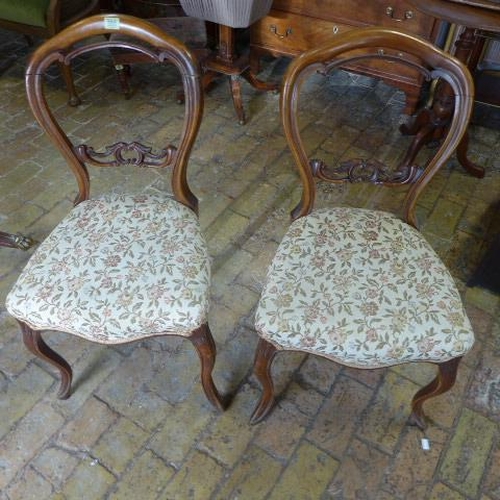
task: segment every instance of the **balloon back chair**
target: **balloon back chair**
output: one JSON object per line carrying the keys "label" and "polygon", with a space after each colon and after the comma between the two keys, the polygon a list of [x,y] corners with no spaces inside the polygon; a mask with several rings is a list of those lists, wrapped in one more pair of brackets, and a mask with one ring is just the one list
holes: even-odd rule
{"label": "balloon back chair", "polygon": [[[198,62],[184,45],[150,23],[130,16],[96,15],[72,25],[41,45],[33,54],[26,71],[26,84],[29,103],[39,124],[60,151],[76,176],[79,188],[74,208],[38,247],[7,297],[7,309],[20,323],[25,344],[32,353],[55,366],[61,374],[59,398],[67,398],[71,392],[72,370],[68,363],[42,340],[42,331],[65,332],[101,344],[121,344],[157,336],[178,336],[190,339],[201,359],[201,382],[208,400],[220,410],[225,406],[211,376],[217,351],[207,321],[210,274],[210,263],[205,240],[201,233],[197,212],[198,201],[188,185],[187,171],[190,154],[198,132],[203,112],[203,96]],[[107,54],[113,45],[110,34],[118,33],[127,37],[126,49],[144,52],[156,63],[167,61],[172,64],[156,65],[167,71],[177,71],[182,81],[185,98],[184,112],[176,103],[172,105],[182,115],[179,120],[172,120],[167,109],[164,125],[171,121],[179,125],[176,133],[170,123],[167,129],[176,141],[176,146],[164,139],[158,149],[138,142],[119,142],[92,147],[88,144],[73,144],[48,106],[49,96],[44,94],[44,73],[50,64],[62,59],[68,62],[85,53],[89,66],[95,51],[104,49]],[[91,166],[105,169],[143,167],[170,169],[172,193],[107,194],[93,199],[89,197]],[[102,134],[99,130],[92,134],[106,141],[107,133]],[[141,175],[145,168],[137,169],[131,175]],[[100,108],[108,101],[99,95]],[[127,103],[116,94],[116,100],[123,105]]]}
{"label": "balloon back chair", "polygon": [[[44,38],[50,38],[67,26],[90,15],[99,12],[99,0],[28,0],[22,1],[0,0],[0,27],[9,30],[15,31],[25,35],[31,44],[31,36],[36,36]],[[78,105],[80,101],[75,89],[71,68],[67,65],[60,63],[61,72],[69,93],[69,105]]]}
{"label": "balloon back chair", "polygon": [[[425,428],[425,418],[422,406],[425,401],[450,389],[454,384],[460,359],[473,345],[474,335],[455,284],[448,270],[417,228],[416,203],[423,190],[454,151],[466,129],[473,101],[473,85],[468,69],[455,59],[418,37],[393,30],[378,28],[363,28],[340,35],[330,44],[306,52],[291,62],[283,81],[281,99],[281,117],[287,142],[299,171],[302,188],[301,200],[292,212],[292,222],[279,246],[268,271],[255,317],[256,330],[259,336],[254,363],[254,373],[264,389],[251,418],[254,424],[266,417],[275,402],[271,366],[278,351],[296,351],[318,355],[350,368],[373,369],[413,362],[436,363],[438,372],[434,380],[414,395],[409,423]],[[305,83],[312,74],[329,74],[339,68],[369,60],[402,65],[401,73],[418,70],[426,80],[442,78],[452,86],[455,98],[454,112],[446,137],[433,157],[424,161],[422,166],[393,162],[392,167],[378,157],[340,161],[336,165],[320,156],[334,149],[335,136],[328,137],[329,145],[307,148],[307,139],[314,137],[309,120],[306,134],[300,123],[301,108],[300,99],[304,94]],[[314,208],[318,203],[320,194],[335,193],[335,189],[317,189],[321,183],[351,183],[364,181],[387,187],[407,189],[401,196],[399,212],[344,206]],[[336,121],[335,105],[321,104],[317,126],[323,128]],[[312,107],[311,97],[303,106]]]}

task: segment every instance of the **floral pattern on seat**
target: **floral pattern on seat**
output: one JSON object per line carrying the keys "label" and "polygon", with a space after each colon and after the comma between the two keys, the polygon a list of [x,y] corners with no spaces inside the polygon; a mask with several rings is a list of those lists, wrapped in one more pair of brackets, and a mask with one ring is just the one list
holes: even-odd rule
{"label": "floral pattern on seat", "polygon": [[272,262],[256,313],[256,327],[260,335],[279,349],[298,350],[318,354],[348,366],[363,368],[383,367],[410,361],[435,361],[440,363],[466,353],[473,345],[474,335],[453,279],[440,259],[418,231],[390,213],[352,208],[335,208],[316,211],[293,222],[282,241]]}
{"label": "floral pattern on seat", "polygon": [[159,195],[113,195],[97,199],[85,201],[76,206],[37,249],[7,298],[7,309],[15,317],[37,330],[56,330],[69,332],[90,340],[107,344],[127,342],[144,337],[168,333],[186,336],[207,321],[210,263],[205,241],[201,234],[197,216],[192,210],[170,198]]}

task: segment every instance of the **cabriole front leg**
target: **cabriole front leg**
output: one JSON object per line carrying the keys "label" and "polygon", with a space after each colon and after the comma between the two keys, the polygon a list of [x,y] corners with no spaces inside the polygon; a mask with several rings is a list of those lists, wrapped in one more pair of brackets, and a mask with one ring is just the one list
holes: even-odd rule
{"label": "cabriole front leg", "polygon": [[201,362],[201,384],[208,399],[214,407],[221,411],[225,410],[226,403],[217,389],[213,380],[212,373],[215,364],[216,354],[216,346],[212,335],[209,328],[208,324],[204,324],[193,332],[189,338],[197,351]]}
{"label": "cabriole front leg", "polygon": [[271,366],[278,350],[272,344],[261,338],[260,338],[257,346],[253,370],[254,374],[262,386],[262,393],[261,398],[252,415],[250,421],[251,424],[256,424],[263,420],[271,410],[275,403],[274,386],[271,373]]}
{"label": "cabriole front leg", "polygon": [[426,400],[444,393],[454,386],[461,357],[457,357],[446,362],[438,364],[438,373],[435,379],[416,393],[412,401],[412,412],[407,423],[411,425],[415,425],[424,430],[426,426],[425,417],[423,410],[423,404]]}
{"label": "cabriole front leg", "polygon": [[23,342],[31,353],[56,367],[60,371],[61,381],[60,388],[58,394],[58,399],[67,399],[71,393],[72,370],[69,364],[57,353],[48,346],[41,337],[41,332],[33,330],[26,324],[20,321],[19,321],[23,335]]}

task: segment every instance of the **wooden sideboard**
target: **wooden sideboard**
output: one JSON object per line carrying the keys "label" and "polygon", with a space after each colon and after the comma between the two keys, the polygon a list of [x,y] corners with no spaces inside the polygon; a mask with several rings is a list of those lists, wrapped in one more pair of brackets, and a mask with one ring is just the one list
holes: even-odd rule
{"label": "wooden sideboard", "polygon": [[[270,13],[252,25],[250,33],[250,70],[255,74],[259,72],[261,57],[266,54],[276,56],[295,56],[308,49],[313,48],[338,34],[356,27],[381,25],[401,29],[415,34],[436,43],[441,25],[439,21],[412,8],[407,0],[274,0]],[[423,82],[422,77],[409,67],[402,72],[400,65],[396,71],[390,62],[378,61],[369,65],[357,64],[346,69],[362,74],[380,78],[404,91],[406,95],[405,113],[412,114],[416,111]]]}

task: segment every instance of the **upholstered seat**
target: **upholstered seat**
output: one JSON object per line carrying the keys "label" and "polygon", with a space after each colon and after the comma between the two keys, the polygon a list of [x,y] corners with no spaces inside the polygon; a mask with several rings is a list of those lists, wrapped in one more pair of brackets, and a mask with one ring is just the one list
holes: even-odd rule
{"label": "upholstered seat", "polygon": [[56,228],[39,247],[8,296],[6,304],[10,313],[36,330],[62,330],[102,344],[117,344],[166,333],[188,336],[207,321],[210,274],[209,257],[197,218],[193,211],[174,200],[156,195],[122,195],[93,199],[80,203]]}
{"label": "upholstered seat", "polygon": [[256,327],[262,337],[282,348],[314,353],[355,368],[378,368],[413,361],[442,362],[467,352],[473,345],[474,336],[455,284],[447,268],[417,230],[390,213],[354,208],[333,208],[316,211],[293,222],[278,249],[269,271],[269,278],[262,293],[256,316]]}

